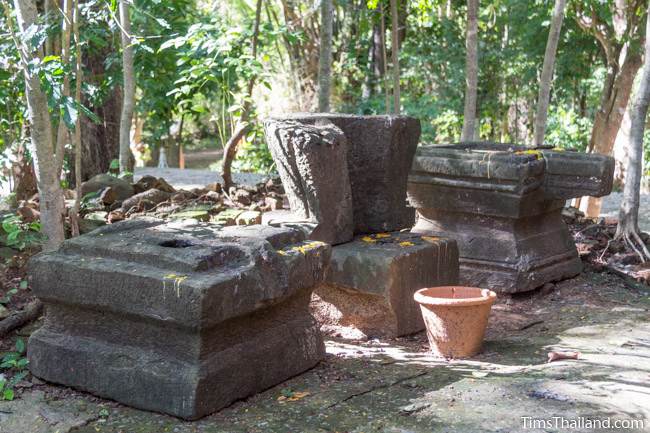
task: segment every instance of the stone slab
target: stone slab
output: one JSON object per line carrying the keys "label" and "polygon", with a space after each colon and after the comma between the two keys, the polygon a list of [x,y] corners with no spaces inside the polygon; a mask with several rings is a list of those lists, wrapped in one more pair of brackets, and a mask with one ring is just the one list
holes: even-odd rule
{"label": "stone slab", "polygon": [[612,192],[615,163],[614,158],[605,155],[595,154],[589,154],[565,151],[542,150],[543,157],[546,165],[545,179],[543,188],[548,198],[566,200],[583,196],[603,197]]}
{"label": "stone slab", "polygon": [[321,301],[333,305],[336,317],[318,318],[322,322],[334,320],[342,325],[355,327],[370,336],[396,336],[410,334],[424,329],[420,309],[413,299],[413,293],[421,288],[457,284],[458,278],[458,253],[456,242],[447,238],[426,237],[406,232],[391,232],[357,237],[353,242],[333,247],[331,265],[324,282],[314,291]]}
{"label": "stone slab", "polygon": [[460,270],[459,275],[459,283],[463,285],[486,288],[502,293],[513,293],[532,290],[546,283],[572,277],[580,273],[582,269],[582,263],[578,256],[575,245],[560,213],[561,207],[544,214],[518,219],[493,217],[489,215],[447,212],[443,210],[429,209],[423,210],[413,231],[425,235],[437,236],[445,235],[458,241]]}
{"label": "stone slab", "polygon": [[386,115],[372,116],[326,113],[313,114],[298,113],[285,116],[275,120],[292,120],[307,124],[331,123],[343,131],[347,141],[348,150],[347,159],[354,211],[354,234],[361,234],[396,230],[412,227],[415,212],[406,205],[406,184],[408,175],[420,136],[420,120],[411,117]]}
{"label": "stone slab", "polygon": [[353,235],[353,218],[352,197],[348,175],[347,142],[344,133],[333,124],[326,121],[312,125],[292,120],[282,120],[268,119],[264,124],[267,142],[279,173],[293,214],[298,219],[313,223],[314,227],[308,238],[329,243],[334,245],[352,240]]}
{"label": "stone slab", "polygon": [[106,226],[89,234],[66,241],[58,252],[37,255],[29,264],[33,291],[46,305],[46,323],[29,339],[28,352],[32,374],[43,379],[77,388],[140,408],[168,413],[185,419],[196,419],[285,380],[313,366],[324,357],[324,349],[317,325],[308,309],[312,288],[324,278],[331,248],[325,243],[304,240],[304,235],[294,230],[259,226],[221,228],[213,224],[186,221],[173,223],[143,218]]}

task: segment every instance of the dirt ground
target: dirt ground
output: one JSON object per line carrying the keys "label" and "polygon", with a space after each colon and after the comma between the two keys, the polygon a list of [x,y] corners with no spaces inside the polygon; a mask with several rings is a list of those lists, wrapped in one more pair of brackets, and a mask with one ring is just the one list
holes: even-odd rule
{"label": "dirt ground", "polygon": [[[34,379],[24,382],[16,401],[0,402],[0,433],[44,432],[110,433],[213,432],[233,433],[276,432],[289,433],[308,432],[393,433],[563,431],[550,425],[532,425],[531,417],[553,423],[583,422],[575,431],[624,431],[619,429],[596,430],[587,422],[646,422],[626,431],[650,431],[650,287],[625,281],[618,276],[586,270],[581,276],[558,283],[555,288],[513,297],[502,297],[494,307],[482,354],[470,361],[448,361],[429,356],[424,333],[392,340],[353,340],[327,339],[327,358],[315,368],[286,382],[196,422],[186,422],[164,415],[142,411]],[[550,350],[573,350],[581,352],[580,359],[545,363]],[[36,323],[19,332],[24,336],[37,327]]]}

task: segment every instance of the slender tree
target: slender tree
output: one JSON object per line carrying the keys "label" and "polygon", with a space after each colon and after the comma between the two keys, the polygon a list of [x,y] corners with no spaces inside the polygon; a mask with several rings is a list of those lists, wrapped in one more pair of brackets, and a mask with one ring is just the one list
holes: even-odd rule
{"label": "slender tree", "polygon": [[[251,114],[252,104],[252,95],[256,80],[256,76],[254,75],[249,78],[247,89],[247,96],[243,105],[242,115],[234,132],[224,147],[224,154],[221,173],[226,191],[233,185],[232,172],[232,164],[235,159],[238,150],[239,144],[250,127],[248,120]],[[251,43],[251,54],[254,60],[257,58],[257,54],[259,35],[259,30],[261,18],[262,0],[257,0],[255,18]]]}
{"label": "slender tree", "polygon": [[628,146],[628,159],[623,196],[619,212],[619,220],[615,237],[624,240],[641,258],[644,262],[650,259],[650,253],[639,235],[638,219],[640,199],[640,188],[643,166],[643,139],[648,110],[650,103],[650,14],[648,14],[646,26],[645,49],[645,62],[641,74],[639,87],[634,97],[631,113],[631,122]]}
{"label": "slender tree", "polygon": [[[47,96],[41,87],[39,75],[28,66],[35,60],[39,61],[44,57],[43,48],[30,46],[27,38],[19,38],[14,35],[13,37],[20,53],[25,81],[25,89],[30,127],[30,144],[29,149],[33,159],[39,193],[41,223],[47,239],[43,247],[45,251],[56,250],[64,239],[64,202],[60,179],[64,148],[64,142],[55,142],[55,136],[49,113]],[[18,22],[18,27],[21,32],[26,32],[38,23],[38,12],[35,0],[13,0]],[[13,29],[11,17],[11,11],[8,5],[3,1],[3,6],[7,15],[9,31]]]}
{"label": "slender tree", "polygon": [[319,61],[319,68],[318,79],[319,83],[318,96],[318,108],[319,112],[328,112],[330,108],[331,80],[332,48],[333,16],[333,7],[332,0],[321,0],[320,52]]}
{"label": "slender tree", "polygon": [[545,134],[553,73],[559,39],[566,6],[566,0],[556,0],[550,27],[544,58],[540,81],[537,108],[534,124],[534,146],[539,146],[543,144]]}
{"label": "slender tree", "polygon": [[[595,115],[588,151],[607,155],[611,153],[627,107],[635,77],[642,63],[641,54],[638,48],[641,37],[641,25],[647,13],[645,0],[615,0],[607,15],[596,7],[596,2],[574,2],[576,22],[585,31],[593,35],[602,49],[607,65],[607,75],[604,83],[599,107]],[[595,197],[585,197],[580,202],[580,209],[590,217],[599,217],[602,199]]]}
{"label": "slender tree", "polygon": [[[78,225],[81,196],[82,170],[81,116],[77,116],[73,136],[73,145],[75,152],[75,189],[76,193],[74,205],[70,212],[71,231],[74,236],[79,235],[79,223]],[[81,105],[82,91],[81,92],[83,76],[82,65],[81,42],[79,28],[79,0],[74,0],[73,31],[75,46],[76,65],[75,70],[75,100]]]}
{"label": "slender tree", "polygon": [[134,159],[130,149],[130,134],[135,104],[135,90],[134,51],[131,33],[131,23],[129,13],[129,6],[126,0],[119,0],[119,21],[121,30],[123,73],[123,97],[121,113],[119,141],[120,141],[119,159],[120,173],[133,173],[134,165]]}
{"label": "slender tree", "polygon": [[478,71],[478,14],[479,0],[467,0],[467,19],[466,42],[466,86],[463,127],[461,135],[461,141],[470,141],[475,138],[477,125],[476,117],[477,101]]}
{"label": "slender tree", "polygon": [[400,76],[399,53],[399,18],[397,0],[390,0],[391,18],[392,65],[393,81],[393,113],[397,115],[400,114]]}
{"label": "slender tree", "polygon": [[385,96],[385,110],[386,114],[391,113],[390,95],[390,91],[389,89],[390,85],[388,75],[387,55],[386,48],[386,36],[385,19],[384,6],[382,1],[378,2],[378,7],[380,10],[380,35],[379,42],[381,46],[381,53],[383,73],[381,74]]}

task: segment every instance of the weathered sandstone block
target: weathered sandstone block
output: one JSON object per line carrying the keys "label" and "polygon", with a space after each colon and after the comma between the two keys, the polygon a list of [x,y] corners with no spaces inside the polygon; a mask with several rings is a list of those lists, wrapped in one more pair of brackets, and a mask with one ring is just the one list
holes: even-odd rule
{"label": "weathered sandstone block", "polygon": [[293,230],[260,226],[223,228],[205,223],[165,223],[155,220],[131,220],[101,228],[87,235],[67,240],[58,252],[41,254],[32,259],[30,271],[34,293],[47,305],[45,324],[29,339],[28,352],[32,374],[46,380],[74,387],[136,407],[163,412],[187,419],[196,419],[281,382],[312,367],[324,357],[324,347],[317,325],[307,309],[312,290],[322,279],[330,256],[330,246],[320,242],[305,242],[302,234]]}
{"label": "weathered sandstone block", "polygon": [[[292,121],[307,125],[331,123],[341,130],[345,136],[347,144],[347,162],[354,214],[354,234],[361,234],[397,230],[413,226],[414,211],[406,206],[406,182],[420,134],[420,121],[412,117],[383,115],[379,116],[364,116],[332,113],[312,114],[300,113],[270,120],[281,121]],[[276,163],[280,161],[274,156]],[[342,179],[334,179],[342,183]]]}
{"label": "weathered sandstone block", "polygon": [[[455,241],[449,239],[421,236],[408,233],[393,232],[358,237],[352,242],[333,247],[330,267],[325,280],[314,292],[317,296],[315,312],[320,323],[334,323],[355,328],[370,336],[396,336],[410,334],[425,329],[419,307],[413,299],[414,292],[421,288],[457,284],[458,276],[458,253]],[[322,304],[330,304],[332,308]]]}
{"label": "weathered sandstone block", "polygon": [[460,254],[460,283],[509,293],[531,290],[548,282],[570,277],[579,273],[582,268],[575,246],[561,215],[566,199],[587,195],[603,196],[611,191],[613,172],[613,159],[607,156],[548,150],[533,150],[519,146],[489,143],[462,143],[448,146],[422,146],[418,149],[409,178],[408,194],[411,205],[417,209],[418,221],[412,232],[437,236],[449,236],[457,241]]}
{"label": "weathered sandstone block", "polygon": [[339,128],[330,123],[319,125],[309,125],[294,121],[270,120],[265,121],[265,131],[269,148],[274,159],[288,198],[292,214],[290,220],[294,222],[304,221],[312,226],[309,238],[329,243],[334,245],[352,240],[353,234],[353,218],[352,199],[348,175],[347,148],[345,137]]}

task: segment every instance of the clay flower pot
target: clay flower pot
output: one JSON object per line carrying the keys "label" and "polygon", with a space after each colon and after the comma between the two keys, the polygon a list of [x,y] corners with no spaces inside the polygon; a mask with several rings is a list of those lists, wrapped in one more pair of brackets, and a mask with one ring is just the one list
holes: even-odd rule
{"label": "clay flower pot", "polygon": [[446,286],[420,289],[414,295],[415,301],[420,305],[431,349],[433,353],[446,358],[464,358],[473,356],[480,351],[492,304],[496,299],[495,292],[485,289],[457,286]]}

